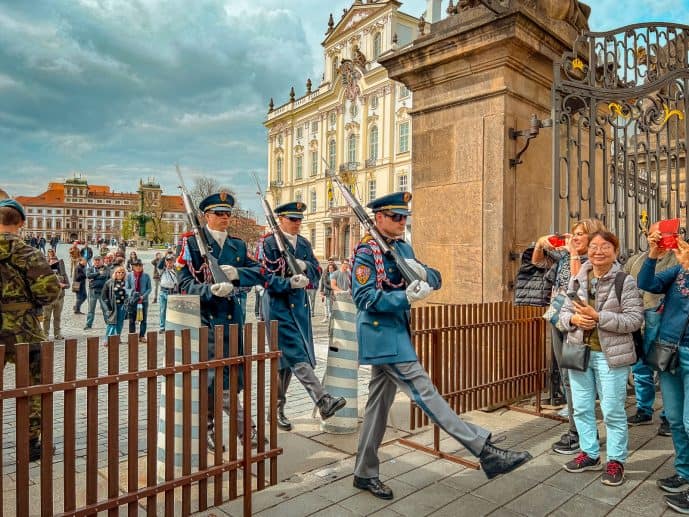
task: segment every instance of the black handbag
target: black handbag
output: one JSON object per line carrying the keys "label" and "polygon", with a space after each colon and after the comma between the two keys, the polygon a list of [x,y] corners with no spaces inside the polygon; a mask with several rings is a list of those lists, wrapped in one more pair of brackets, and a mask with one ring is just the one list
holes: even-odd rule
{"label": "black handbag", "polygon": [[679,365],[679,344],[682,342],[689,324],[689,318],[688,318],[678,341],[678,343],[671,343],[659,338],[656,340],[644,359],[645,364],[656,371],[674,373]]}
{"label": "black handbag", "polygon": [[587,370],[589,362],[591,348],[587,345],[572,344],[565,340],[562,347],[561,358],[559,366],[561,368],[579,371],[583,372]]}

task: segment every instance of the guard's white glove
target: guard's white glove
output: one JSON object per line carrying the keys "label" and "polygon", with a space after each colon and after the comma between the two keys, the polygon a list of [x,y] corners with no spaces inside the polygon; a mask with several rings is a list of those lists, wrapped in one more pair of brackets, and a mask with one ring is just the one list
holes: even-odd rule
{"label": "guard's white glove", "polygon": [[425,268],[418,262],[414,259],[406,258],[404,259],[407,264],[423,281],[427,281],[427,272]]}
{"label": "guard's white glove", "polygon": [[432,293],[433,289],[427,282],[423,281],[415,280],[407,287],[406,292],[406,297],[410,304],[422,300],[426,298]]}
{"label": "guard's white glove", "polygon": [[222,298],[226,298],[233,291],[234,287],[231,283],[227,282],[222,282],[211,285],[211,290],[212,294],[218,297]]}
{"label": "guard's white glove", "polygon": [[306,288],[309,283],[309,278],[302,274],[298,274],[290,277],[290,284],[291,288],[295,289],[299,289]]}
{"label": "guard's white glove", "polygon": [[300,259],[296,259],[296,261],[298,265],[301,269],[303,271],[307,271],[307,263],[304,261]]}
{"label": "guard's white glove", "polygon": [[229,265],[221,265],[220,267],[223,272],[226,276],[228,280],[228,281],[233,282],[231,281],[239,280],[239,277],[237,269],[233,266]]}

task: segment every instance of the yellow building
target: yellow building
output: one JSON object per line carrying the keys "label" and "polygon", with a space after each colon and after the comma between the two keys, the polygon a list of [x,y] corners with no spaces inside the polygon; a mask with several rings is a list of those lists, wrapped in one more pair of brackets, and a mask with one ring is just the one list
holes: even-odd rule
{"label": "yellow building", "polygon": [[308,206],[301,233],[311,241],[317,258],[348,257],[361,236],[360,224],[336,189],[332,188],[327,178],[326,168],[334,171],[353,188],[362,204],[387,193],[411,189],[411,120],[409,114],[412,104],[412,94],[401,84],[390,80],[385,69],[378,64],[377,57],[408,44],[418,35],[420,20],[399,11],[401,3],[394,0],[363,1],[355,0],[336,25],[331,14],[324,42],[324,72],[320,85],[314,90],[310,79],[306,83],[306,94],[296,99],[293,86],[288,103],[275,108],[271,100],[265,125],[268,130],[268,196],[272,206],[292,200],[301,200]]}

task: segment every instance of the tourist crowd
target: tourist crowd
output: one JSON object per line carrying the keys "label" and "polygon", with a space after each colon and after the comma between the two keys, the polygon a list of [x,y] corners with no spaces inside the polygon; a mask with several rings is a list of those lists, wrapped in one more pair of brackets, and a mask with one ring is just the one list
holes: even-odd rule
{"label": "tourist crowd", "polygon": [[[550,323],[554,361],[559,365],[563,394],[568,408],[569,430],[551,447],[554,452],[575,457],[563,465],[566,472],[602,471],[601,482],[609,487],[623,484],[629,448],[628,426],[652,424],[656,389],[655,376],[659,378],[664,410],[660,414],[659,435],[672,437],[675,454],[675,472],[672,476],[656,480],[658,487],[669,494],[664,498],[668,506],[681,513],[689,513],[689,431],[684,423],[689,421],[689,338],[686,332],[689,320],[689,245],[675,234],[661,233],[659,224],[651,225],[646,234],[648,251],[631,256],[621,265],[619,239],[598,220],[588,219],[576,223],[566,235],[543,235],[526,252],[517,278],[515,296],[517,304],[547,307],[544,316]],[[628,380],[632,373],[636,400],[636,412],[628,417],[625,411]],[[606,462],[602,461],[601,442],[596,415],[596,401],[599,401],[606,440]]]}

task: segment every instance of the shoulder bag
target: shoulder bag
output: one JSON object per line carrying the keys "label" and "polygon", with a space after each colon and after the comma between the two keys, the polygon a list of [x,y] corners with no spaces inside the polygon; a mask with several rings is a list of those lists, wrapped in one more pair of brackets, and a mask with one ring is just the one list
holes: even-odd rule
{"label": "shoulder bag", "polygon": [[674,373],[679,365],[679,345],[683,340],[689,324],[689,318],[687,318],[683,330],[677,343],[671,343],[662,339],[658,338],[651,347],[643,361],[651,368],[656,371]]}

